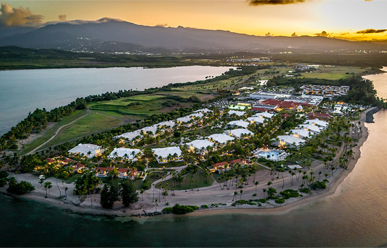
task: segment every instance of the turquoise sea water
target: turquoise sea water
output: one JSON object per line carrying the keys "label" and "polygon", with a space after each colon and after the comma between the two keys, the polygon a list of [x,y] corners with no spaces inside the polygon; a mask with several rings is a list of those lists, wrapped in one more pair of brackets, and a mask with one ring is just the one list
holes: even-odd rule
{"label": "turquoise sea water", "polygon": [[142,90],[147,88],[163,86],[172,83],[181,83],[200,80],[204,80],[206,76],[217,76],[230,69],[228,67],[190,66],[188,67],[160,68],[153,69],[131,68],[109,68],[95,69],[97,68],[57,69],[26,70],[0,71],[0,136],[9,130],[20,121],[27,117],[28,113],[33,111],[37,108],[45,108],[49,110],[56,107],[66,105],[73,101],[78,97],[83,97],[94,94],[99,94],[107,92],[116,92],[120,90]]}

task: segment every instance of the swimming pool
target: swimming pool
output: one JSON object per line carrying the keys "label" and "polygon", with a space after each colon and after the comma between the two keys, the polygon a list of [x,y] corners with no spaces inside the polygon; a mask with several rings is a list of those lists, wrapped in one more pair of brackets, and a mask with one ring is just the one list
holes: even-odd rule
{"label": "swimming pool", "polygon": [[266,159],[273,160],[278,160],[278,158],[279,152],[277,151],[261,151],[261,152],[257,154],[259,156]]}

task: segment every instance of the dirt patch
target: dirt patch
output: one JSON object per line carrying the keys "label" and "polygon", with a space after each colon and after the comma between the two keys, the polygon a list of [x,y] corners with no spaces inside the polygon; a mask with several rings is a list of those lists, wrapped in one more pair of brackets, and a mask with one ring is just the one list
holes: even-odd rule
{"label": "dirt patch", "polygon": [[202,95],[199,97],[201,101],[207,101],[215,98],[216,97],[212,94],[210,95]]}
{"label": "dirt patch", "polygon": [[49,122],[46,128],[40,133],[36,133],[30,134],[28,138],[26,139],[16,141],[20,151],[22,150],[22,146],[25,145],[29,144],[36,139],[40,137],[41,137],[46,134],[48,130],[54,127],[57,123],[58,122]]}

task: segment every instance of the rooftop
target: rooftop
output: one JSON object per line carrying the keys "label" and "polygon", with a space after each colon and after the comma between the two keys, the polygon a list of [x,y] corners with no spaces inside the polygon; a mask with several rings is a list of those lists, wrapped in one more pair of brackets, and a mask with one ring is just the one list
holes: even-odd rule
{"label": "rooftop", "polygon": [[238,120],[236,121],[232,121],[228,123],[228,125],[235,126],[237,126],[247,128],[250,123],[242,120]]}
{"label": "rooftop", "polygon": [[189,146],[191,146],[200,150],[203,149],[207,149],[208,145],[209,146],[213,147],[214,145],[214,143],[209,141],[210,140],[195,140],[186,144]]}
{"label": "rooftop", "polygon": [[233,136],[239,138],[244,134],[245,135],[254,135],[254,133],[253,133],[247,129],[232,129],[234,130],[229,130],[225,131],[226,134],[230,134],[229,133]]}
{"label": "rooftop", "polygon": [[222,134],[214,134],[209,136],[208,137],[208,138],[213,140],[219,143],[223,144],[228,142],[229,141],[234,140],[234,138],[229,136],[230,135]]}
{"label": "rooftop", "polygon": [[152,149],[152,151],[155,155],[160,156],[167,159],[168,155],[174,155],[176,152],[177,156],[181,156],[182,154],[182,152],[180,148],[176,146],[175,147],[157,148]]}
{"label": "rooftop", "polygon": [[[121,148],[120,148],[114,148],[113,150],[108,157],[110,158],[114,158],[119,157],[123,158],[128,157],[126,158],[131,160],[134,159],[136,155],[140,152],[141,152],[140,149]],[[117,153],[117,155],[114,154]]]}

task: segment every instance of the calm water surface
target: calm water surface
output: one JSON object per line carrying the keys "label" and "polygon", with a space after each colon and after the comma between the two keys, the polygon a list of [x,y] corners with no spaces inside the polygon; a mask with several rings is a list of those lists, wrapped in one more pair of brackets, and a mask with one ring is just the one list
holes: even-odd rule
{"label": "calm water surface", "polygon": [[[367,124],[370,133],[368,139],[361,149],[362,155],[355,168],[339,187],[335,194],[318,202],[300,208],[287,214],[267,216],[240,214],[220,215],[197,217],[186,216],[182,217],[171,216],[151,219],[141,223],[118,218],[114,219],[81,216],[67,213],[40,203],[19,201],[0,195],[0,245],[5,246],[345,246],[349,247],[360,246],[387,246],[387,153],[384,144],[387,139],[387,111],[382,111],[374,115],[375,123]],[[377,90],[384,85],[375,79],[374,83]],[[386,80],[386,73],[381,80]]]}
{"label": "calm water surface", "polygon": [[163,86],[172,83],[182,83],[192,81],[203,80],[207,76],[217,76],[230,69],[228,67],[190,66],[188,67],[160,68],[154,69],[130,68],[108,68],[98,69],[94,68],[60,69],[26,70],[4,71],[0,71],[0,136],[5,133],[13,126],[25,118],[29,112],[33,111],[37,108],[45,108],[49,110],[56,107],[66,105],[73,101],[78,97],[83,97],[94,94],[100,94],[108,91],[113,92],[121,90],[142,90],[147,88]]}

